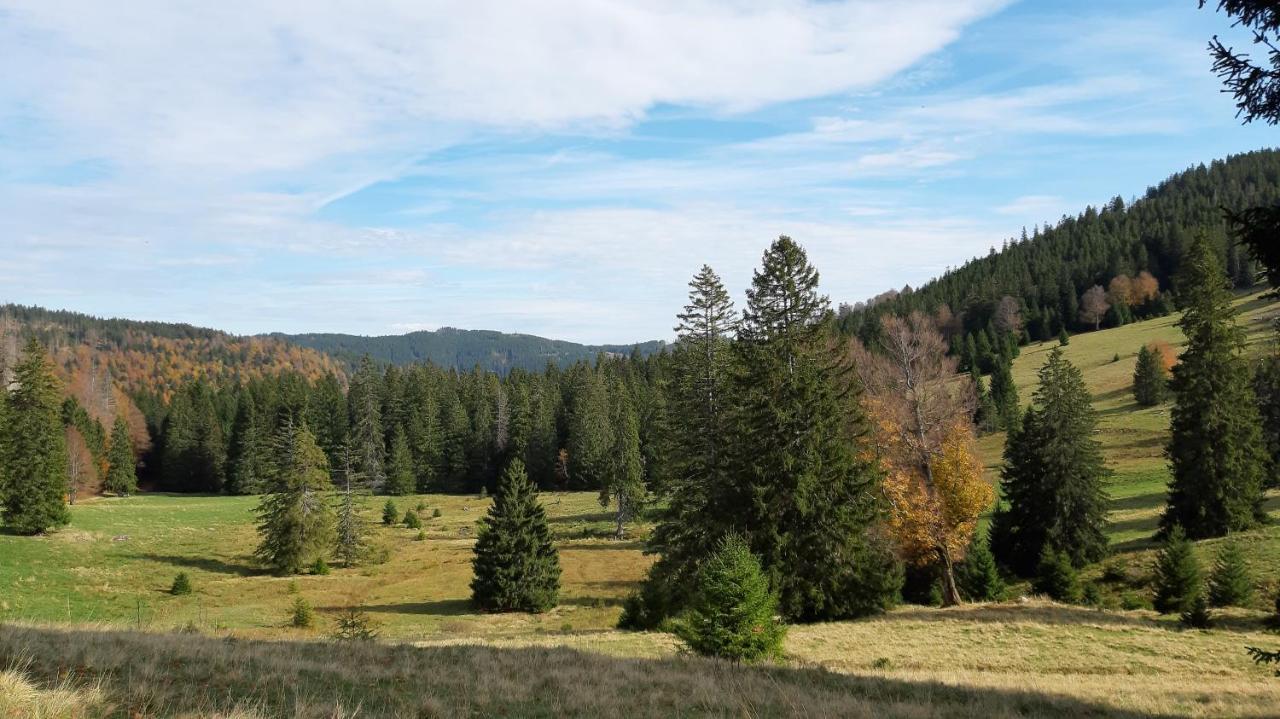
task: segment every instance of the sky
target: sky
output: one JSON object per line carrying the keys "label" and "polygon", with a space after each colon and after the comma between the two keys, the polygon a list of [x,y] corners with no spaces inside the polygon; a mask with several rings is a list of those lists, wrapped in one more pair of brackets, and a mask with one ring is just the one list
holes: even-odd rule
{"label": "sky", "polygon": [[189,323],[245,334],[276,331],[393,334],[444,326],[522,332],[593,344],[669,339],[690,278],[704,262],[716,269],[739,302],[764,249],[781,233],[805,246],[833,303],[861,301],[887,289],[918,285],[1032,227],[1120,196],[1127,200],[1187,166],[1277,143],[1274,127],[1240,125],[1210,66],[1205,44],[1214,33],[1233,39],[1226,19],[1194,1],[886,0],[543,0],[238,2],[0,0],[0,300],[104,315]]}

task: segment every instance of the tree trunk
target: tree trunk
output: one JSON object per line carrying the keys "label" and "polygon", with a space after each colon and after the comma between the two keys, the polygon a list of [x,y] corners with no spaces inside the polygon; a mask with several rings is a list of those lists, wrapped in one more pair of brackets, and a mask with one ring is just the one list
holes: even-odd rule
{"label": "tree trunk", "polygon": [[938,552],[942,569],[942,607],[949,607],[963,603],[955,581],[953,563],[949,552],[944,548],[939,547]]}
{"label": "tree trunk", "polygon": [[620,491],[617,497],[618,507],[616,515],[616,525],[614,538],[619,541],[625,537],[625,530],[624,526],[625,518],[625,500],[623,495]]}

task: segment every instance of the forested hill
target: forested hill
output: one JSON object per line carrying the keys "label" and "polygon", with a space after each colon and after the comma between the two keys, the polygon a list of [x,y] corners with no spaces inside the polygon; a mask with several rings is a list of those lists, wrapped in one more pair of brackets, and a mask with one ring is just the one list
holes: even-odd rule
{"label": "forested hill", "polygon": [[598,354],[628,355],[635,351],[644,356],[658,352],[665,344],[660,341],[650,341],[632,345],[586,345],[522,334],[514,334],[482,330],[464,330],[446,327],[436,331],[419,331],[402,335],[369,337],[340,334],[274,334],[270,337],[324,352],[343,361],[351,368],[366,353],[377,362],[401,365],[429,362],[438,366],[466,371],[476,366],[502,374],[516,368],[532,371],[540,371],[550,362],[563,368],[580,360],[594,361]]}
{"label": "forested hill", "polygon": [[1237,155],[1185,170],[1148,189],[1144,196],[1128,205],[1118,196],[1101,209],[1092,207],[1049,228],[1038,228],[1006,242],[1001,250],[973,260],[914,290],[890,291],[870,301],[840,308],[843,330],[870,339],[879,323],[873,320],[883,313],[904,314],[917,309],[941,315],[954,325],[952,335],[963,341],[993,337],[993,326],[1002,330],[1000,314],[1018,314],[1016,325],[1026,330],[1022,341],[1049,339],[1064,330],[1070,332],[1122,324],[1133,318],[1167,309],[1170,288],[1185,248],[1196,234],[1204,231],[1220,249],[1229,272],[1239,286],[1253,284],[1253,266],[1245,252],[1229,242],[1223,210],[1280,203],[1280,151],[1269,149]]}

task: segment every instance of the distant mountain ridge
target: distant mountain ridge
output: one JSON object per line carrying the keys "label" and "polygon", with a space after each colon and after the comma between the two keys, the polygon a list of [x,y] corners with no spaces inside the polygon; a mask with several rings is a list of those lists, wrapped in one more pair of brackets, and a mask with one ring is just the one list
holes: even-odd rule
{"label": "distant mountain ridge", "polygon": [[467,330],[445,327],[434,331],[416,331],[401,335],[363,336],[333,333],[272,334],[267,337],[322,352],[352,367],[366,353],[376,362],[400,365],[429,362],[438,366],[465,371],[477,367],[504,375],[514,369],[540,371],[550,362],[563,367],[581,360],[591,361],[599,354],[629,354],[634,351],[645,356],[661,351],[667,344],[659,340],[628,344],[587,345],[531,335],[484,330]]}

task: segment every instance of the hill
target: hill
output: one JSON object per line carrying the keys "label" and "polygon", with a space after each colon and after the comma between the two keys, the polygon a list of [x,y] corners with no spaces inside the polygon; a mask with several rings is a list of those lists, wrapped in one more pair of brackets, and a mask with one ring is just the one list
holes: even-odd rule
{"label": "hill", "polygon": [[541,371],[549,363],[562,367],[581,361],[592,361],[600,354],[627,355],[635,351],[644,356],[660,351],[665,344],[660,341],[649,341],[632,345],[586,345],[523,334],[515,334],[484,330],[464,330],[446,327],[435,331],[420,331],[399,335],[371,337],[341,334],[273,334],[268,337],[323,352],[337,358],[352,368],[365,353],[378,362],[399,365],[429,362],[440,367],[468,371],[475,367],[504,374],[514,369]]}

